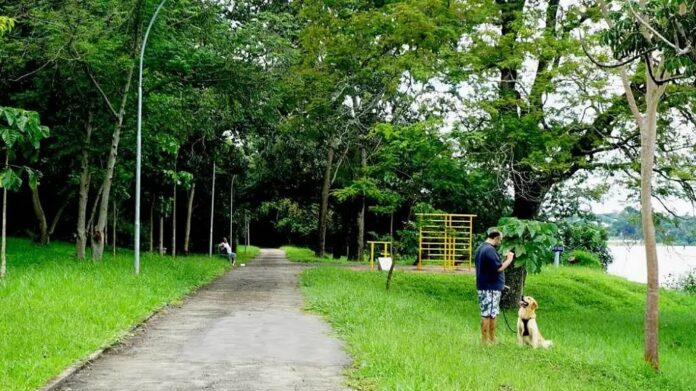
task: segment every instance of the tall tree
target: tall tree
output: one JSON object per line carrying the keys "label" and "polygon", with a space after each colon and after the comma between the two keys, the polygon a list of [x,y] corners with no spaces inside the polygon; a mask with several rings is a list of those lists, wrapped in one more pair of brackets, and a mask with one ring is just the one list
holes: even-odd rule
{"label": "tall tree", "polygon": [[453,94],[465,98],[461,103],[464,107],[460,128],[463,136],[462,142],[472,154],[467,156],[496,168],[502,187],[508,181],[512,184],[513,196],[512,215],[522,219],[535,219],[550,188],[568,179],[580,171],[603,167],[602,154],[615,149],[630,140],[630,134],[617,139],[613,131],[621,125],[626,106],[625,100],[612,93],[605,78],[582,54],[578,32],[584,22],[596,14],[596,9],[584,4],[565,4],[557,0],[530,2],[522,0],[495,0],[481,4],[477,12],[469,15],[468,22],[474,24],[476,33],[467,35],[460,61],[462,72],[452,74],[449,80],[455,82],[462,79],[474,87],[460,87]]}
{"label": "tall tree", "polygon": [[[426,1],[403,1],[388,3],[341,1],[328,4],[319,0],[300,2],[298,14],[304,24],[300,39],[303,58],[298,71],[307,94],[302,103],[309,129],[322,129],[325,168],[321,188],[321,202],[317,254],[322,255],[324,250],[328,210],[328,195],[336,170],[332,164],[343,164],[343,154],[359,149],[357,141],[360,135],[367,136],[372,127],[382,121],[401,121],[402,117],[398,106],[394,104],[395,97],[404,95],[400,89],[403,81],[425,81],[446,71],[451,64],[447,59],[455,53],[465,26],[462,22],[467,11],[467,4],[459,2],[434,3]],[[347,155],[356,156],[360,166],[360,153]]]}
{"label": "tall tree", "polygon": [[[602,42],[609,46],[621,69],[621,79],[627,101],[640,133],[640,185],[641,217],[647,265],[647,290],[645,324],[645,339],[644,360],[656,369],[660,369],[658,341],[659,321],[659,275],[652,201],[653,197],[653,172],[655,168],[655,160],[659,107],[669,84],[687,78],[692,78],[696,73],[696,52],[692,49],[693,33],[696,29],[695,6],[682,1],[640,0],[624,2],[618,5],[617,11],[610,11],[611,2],[599,1],[602,15],[608,27],[602,34]],[[632,80],[625,66],[633,60],[640,63],[638,69],[643,73]],[[633,87],[636,82],[640,83],[642,88]]]}

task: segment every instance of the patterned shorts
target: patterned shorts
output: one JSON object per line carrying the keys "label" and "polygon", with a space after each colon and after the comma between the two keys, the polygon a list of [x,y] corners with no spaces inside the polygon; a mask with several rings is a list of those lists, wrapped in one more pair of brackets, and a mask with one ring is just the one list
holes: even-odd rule
{"label": "patterned shorts", "polygon": [[486,317],[495,318],[500,311],[499,306],[501,298],[501,291],[491,290],[478,290],[478,300],[480,308],[481,317]]}

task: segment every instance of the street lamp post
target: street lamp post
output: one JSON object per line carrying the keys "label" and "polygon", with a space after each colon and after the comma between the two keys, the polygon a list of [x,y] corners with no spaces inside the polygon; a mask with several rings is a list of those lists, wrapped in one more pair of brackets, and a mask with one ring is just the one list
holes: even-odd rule
{"label": "street lamp post", "polygon": [[161,9],[168,0],[162,0],[158,6],[148,25],[141,48],[139,67],[138,96],[137,123],[136,150],[136,168],[135,217],[134,271],[136,275],[139,274],[140,266],[140,206],[141,184],[141,142],[142,120],[142,90],[143,70],[144,54],[149,34],[154,23]]}

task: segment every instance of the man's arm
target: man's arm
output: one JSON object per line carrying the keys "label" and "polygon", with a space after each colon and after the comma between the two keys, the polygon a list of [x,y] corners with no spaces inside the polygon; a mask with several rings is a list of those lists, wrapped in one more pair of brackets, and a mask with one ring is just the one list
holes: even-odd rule
{"label": "man's arm", "polygon": [[497,270],[498,272],[502,272],[506,270],[514,260],[514,253],[510,252],[509,251],[506,255],[506,259],[502,264]]}

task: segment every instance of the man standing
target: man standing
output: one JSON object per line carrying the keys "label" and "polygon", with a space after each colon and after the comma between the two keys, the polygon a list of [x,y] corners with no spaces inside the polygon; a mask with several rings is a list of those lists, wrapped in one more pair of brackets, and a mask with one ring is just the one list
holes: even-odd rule
{"label": "man standing", "polygon": [[505,276],[504,271],[513,261],[515,253],[507,252],[505,261],[501,262],[500,256],[498,254],[495,247],[499,246],[502,240],[502,234],[497,231],[493,231],[488,234],[486,241],[479,246],[475,253],[476,281],[481,318],[481,342],[484,344],[493,344],[496,340],[496,318],[499,311],[500,300],[505,282]]}

